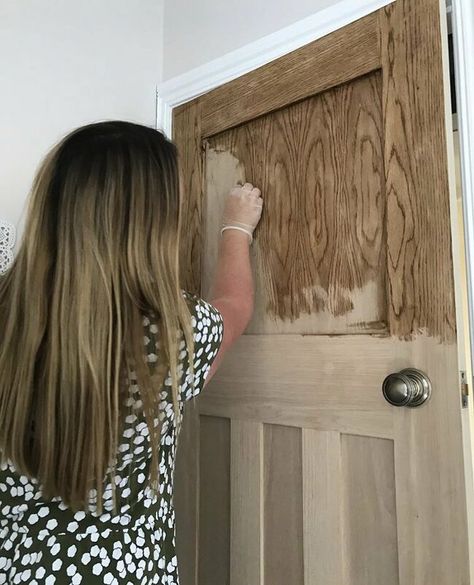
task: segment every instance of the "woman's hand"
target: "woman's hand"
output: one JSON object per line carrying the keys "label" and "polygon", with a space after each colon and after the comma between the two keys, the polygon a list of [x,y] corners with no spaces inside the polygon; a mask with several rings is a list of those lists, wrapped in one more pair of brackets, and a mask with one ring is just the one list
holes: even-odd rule
{"label": "woman's hand", "polygon": [[237,185],[232,188],[227,196],[225,207],[221,232],[232,229],[241,231],[248,234],[250,243],[252,242],[254,230],[258,223],[261,217],[263,202],[260,189],[247,182],[243,185]]}

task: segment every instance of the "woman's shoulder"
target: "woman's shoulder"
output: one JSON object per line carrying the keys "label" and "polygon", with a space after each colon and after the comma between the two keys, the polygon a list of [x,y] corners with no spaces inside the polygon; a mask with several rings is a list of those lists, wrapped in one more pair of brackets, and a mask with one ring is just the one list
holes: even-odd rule
{"label": "woman's shoulder", "polygon": [[213,306],[210,302],[205,300],[194,293],[183,290],[182,293],[188,305],[188,307],[193,318],[193,327],[195,327],[198,321],[204,319],[209,319],[216,323],[222,323],[223,319],[221,314],[217,308]]}

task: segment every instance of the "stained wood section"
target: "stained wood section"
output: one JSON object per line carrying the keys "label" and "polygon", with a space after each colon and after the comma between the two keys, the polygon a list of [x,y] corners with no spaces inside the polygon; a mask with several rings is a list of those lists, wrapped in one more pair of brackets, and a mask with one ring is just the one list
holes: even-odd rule
{"label": "stained wood section", "polygon": [[200,491],[199,536],[199,584],[214,583],[221,585],[229,585],[230,579],[230,425],[230,419],[205,416],[200,416]]}
{"label": "stained wood section", "polygon": [[384,213],[385,209],[381,90],[381,75],[375,73],[257,119],[207,140],[206,172],[207,196],[207,234],[203,266],[203,287],[207,290],[216,263],[218,242],[216,238],[229,185],[244,177],[260,186],[265,198],[265,210],[255,235],[256,308],[254,318],[247,331],[251,333],[287,332],[298,333],[336,333],[382,331],[386,326]]}
{"label": "stained wood section", "polygon": [[231,585],[264,585],[263,578],[263,447],[263,425],[252,421],[231,420],[231,427],[231,548],[230,581]]}
{"label": "stained wood section", "polygon": [[343,550],[346,582],[352,585],[399,585],[397,531],[395,503],[395,482],[393,441],[346,435],[341,435],[341,453],[343,476],[342,484],[344,524],[344,546]]}
{"label": "stained wood section", "polygon": [[262,115],[373,71],[380,67],[379,37],[377,15],[373,13],[332,34],[315,41],[254,71],[242,76],[207,93],[203,102],[202,119],[202,136],[207,137]]}
{"label": "stained wood section", "polygon": [[180,255],[182,279],[182,287],[196,294],[200,294],[202,239],[201,235],[202,215],[202,168],[201,145],[201,106],[198,98],[173,110],[173,139],[178,148],[182,185],[181,251]]}
{"label": "stained wood section", "polygon": [[422,331],[445,340],[453,340],[455,336],[455,324],[450,226],[448,168],[446,149],[445,104],[442,59],[443,48],[440,27],[440,3],[432,0],[396,2],[380,12],[381,50],[384,79],[383,89],[387,210],[387,253],[390,297],[389,313],[390,329],[393,335],[407,335]]}
{"label": "stained wood section", "polygon": [[276,425],[264,425],[264,572],[266,585],[304,585],[303,558],[303,513],[302,490],[302,454],[301,429]]}
{"label": "stained wood section", "polygon": [[340,432],[322,432],[303,428],[302,435],[303,482],[304,570],[304,585],[340,585],[344,583],[343,572],[343,540],[342,507],[343,498],[341,445]]}

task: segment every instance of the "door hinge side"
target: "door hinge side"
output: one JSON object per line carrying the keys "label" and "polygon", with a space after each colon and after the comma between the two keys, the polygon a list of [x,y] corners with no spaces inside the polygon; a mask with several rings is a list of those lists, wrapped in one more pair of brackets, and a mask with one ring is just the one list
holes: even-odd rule
{"label": "door hinge side", "polygon": [[465,371],[460,371],[460,382],[461,392],[462,408],[467,408],[468,406],[469,388]]}

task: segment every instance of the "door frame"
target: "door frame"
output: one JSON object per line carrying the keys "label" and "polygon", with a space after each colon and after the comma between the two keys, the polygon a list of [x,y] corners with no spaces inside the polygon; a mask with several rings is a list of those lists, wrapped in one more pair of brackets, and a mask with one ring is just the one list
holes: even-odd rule
{"label": "door frame", "polygon": [[[468,301],[468,325],[470,340],[470,358],[471,372],[474,365],[474,113],[470,107],[474,102],[474,6],[471,0],[448,0],[448,10],[451,14],[451,21],[453,36],[457,113],[457,129],[459,134],[462,201]],[[472,392],[462,418],[466,485],[469,543],[469,553],[471,577],[474,573],[474,408]],[[474,388],[474,377],[467,382],[470,388]],[[458,331],[463,327],[458,317]]]}

